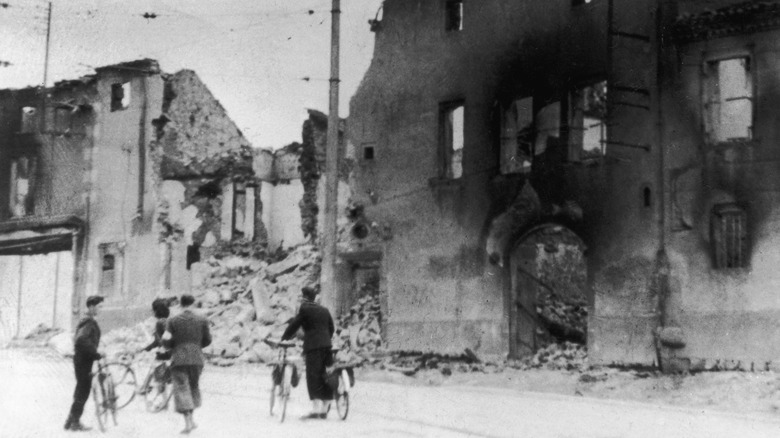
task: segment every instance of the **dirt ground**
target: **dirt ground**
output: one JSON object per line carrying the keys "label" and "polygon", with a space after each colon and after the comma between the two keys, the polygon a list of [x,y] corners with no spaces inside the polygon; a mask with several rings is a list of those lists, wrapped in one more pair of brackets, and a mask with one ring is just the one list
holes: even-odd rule
{"label": "dirt ground", "polygon": [[741,372],[725,371],[680,375],[667,375],[645,371],[629,371],[610,368],[594,368],[587,371],[558,371],[538,369],[520,370],[510,368],[486,367],[486,372],[456,372],[446,377],[438,370],[423,370],[410,377],[397,372],[366,368],[361,370],[358,376],[363,380],[389,382],[399,384],[433,386],[481,386],[608,399],[636,401],[657,404],[698,408],[736,413],[777,414],[780,419],[780,375],[773,372]]}

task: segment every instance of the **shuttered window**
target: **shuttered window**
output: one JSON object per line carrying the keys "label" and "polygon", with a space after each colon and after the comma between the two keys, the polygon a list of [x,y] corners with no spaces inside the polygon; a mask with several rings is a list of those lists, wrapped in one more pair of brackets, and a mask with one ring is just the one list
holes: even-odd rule
{"label": "shuttered window", "polygon": [[747,227],[745,211],[736,204],[717,204],[713,209],[711,219],[711,242],[713,247],[714,264],[716,269],[742,268],[747,266],[748,257],[747,248]]}

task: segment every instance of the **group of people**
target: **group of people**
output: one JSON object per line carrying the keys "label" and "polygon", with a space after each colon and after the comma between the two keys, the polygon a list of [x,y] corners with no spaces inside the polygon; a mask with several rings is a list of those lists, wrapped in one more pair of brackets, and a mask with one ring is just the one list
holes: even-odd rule
{"label": "group of people", "polygon": [[[170,318],[169,299],[156,299],[152,304],[152,310],[156,318],[154,340],[143,350],[150,351],[157,348],[157,360],[170,360],[170,375],[173,385],[175,410],[184,416],[185,426],[181,434],[188,434],[197,427],[193,417],[194,410],[201,406],[200,378],[204,365],[203,349],[212,342],[208,319],[191,309],[195,301],[193,295],[185,294],[179,300],[181,312]],[[325,419],[334,395],[325,378],[325,368],[333,363],[331,338],[334,332],[334,324],[330,312],[316,301],[317,291],[310,287],[303,287],[301,293],[302,301],[296,316],[289,321],[281,340],[293,339],[299,329],[304,329],[303,348],[305,359],[307,387],[313,410],[301,419]],[[99,349],[101,330],[95,318],[100,312],[104,298],[100,296],[89,296],[86,301],[87,310],[85,316],[77,325],[74,337],[74,355],[73,359],[76,381],[71,408],[65,424],[65,430],[78,431],[90,430],[80,420],[91,389],[91,376],[93,363],[104,356],[104,352]]]}

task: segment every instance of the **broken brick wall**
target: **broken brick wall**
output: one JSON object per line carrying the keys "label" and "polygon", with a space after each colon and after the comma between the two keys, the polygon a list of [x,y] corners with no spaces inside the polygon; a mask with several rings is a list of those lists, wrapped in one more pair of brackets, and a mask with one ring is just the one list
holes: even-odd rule
{"label": "broken brick wall", "polygon": [[[327,114],[314,110],[309,110],[309,118],[304,122],[302,136],[303,140],[300,157],[300,174],[304,189],[304,194],[300,204],[304,236],[312,240],[316,240],[322,229],[324,221],[324,211],[318,207],[324,205],[325,193],[325,182],[328,118]],[[339,185],[338,208],[339,219],[343,220],[350,195],[348,180],[354,164],[353,160],[346,155],[346,142],[344,136],[346,120],[340,119],[338,146],[339,151],[338,172]]]}
{"label": "broken brick wall", "polygon": [[182,70],[165,78],[165,98],[163,106],[163,115],[155,121],[157,128],[157,139],[162,149],[161,174],[166,178],[180,178],[186,176],[211,175],[251,175],[253,156],[251,146],[220,104],[192,70]]}

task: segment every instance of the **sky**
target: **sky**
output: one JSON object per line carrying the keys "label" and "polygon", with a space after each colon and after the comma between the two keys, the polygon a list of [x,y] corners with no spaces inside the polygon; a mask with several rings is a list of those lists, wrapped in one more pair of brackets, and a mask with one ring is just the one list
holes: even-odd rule
{"label": "sky", "polygon": [[[225,108],[230,116],[255,147],[279,148],[294,141],[301,141],[301,129],[309,107],[328,113],[330,61],[331,0],[52,0],[48,84],[93,73],[93,68],[143,58],[157,59],[163,71],[170,73],[183,69],[193,69]],[[48,1],[44,0],[0,0],[0,89],[41,85],[44,74]],[[348,104],[371,60],[375,35],[369,31],[368,20],[377,16],[382,0],[341,0],[340,117],[348,116]]]}

